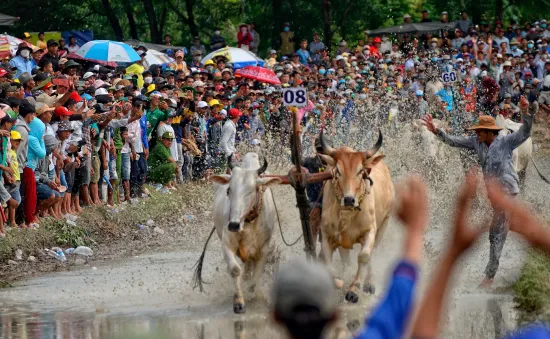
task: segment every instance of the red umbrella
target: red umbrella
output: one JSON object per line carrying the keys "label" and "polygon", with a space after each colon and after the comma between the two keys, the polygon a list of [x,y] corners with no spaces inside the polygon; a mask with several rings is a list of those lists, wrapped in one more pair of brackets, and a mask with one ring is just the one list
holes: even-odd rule
{"label": "red umbrella", "polygon": [[114,68],[118,67],[117,66],[116,62],[110,62],[98,60],[90,59],[81,57],[81,56],[75,53],[70,53],[65,56],[68,59],[72,59],[86,61]]}
{"label": "red umbrella", "polygon": [[280,81],[274,72],[268,69],[262,67],[256,66],[247,66],[239,69],[235,72],[235,76],[239,76],[245,78],[253,79],[258,81],[272,84],[277,85],[282,83]]}

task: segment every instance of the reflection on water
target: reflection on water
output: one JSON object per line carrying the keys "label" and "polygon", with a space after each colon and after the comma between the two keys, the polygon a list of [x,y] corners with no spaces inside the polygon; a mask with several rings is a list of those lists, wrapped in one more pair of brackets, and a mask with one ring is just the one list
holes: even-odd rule
{"label": "reflection on water", "polygon": [[[242,339],[265,338],[285,338],[284,334],[271,320],[267,314],[255,314],[244,316],[227,316],[198,320],[189,320],[189,310],[132,314],[106,314],[91,312],[74,312],[70,310],[53,310],[37,312],[18,306],[0,304],[0,339],[46,339],[50,338],[91,339],[107,338],[111,339],[150,338],[164,339],[181,338],[229,338]],[[443,338],[466,338],[470,339],[483,338],[500,338],[515,326],[516,319],[511,298],[482,295],[463,296],[451,305],[452,310],[448,317]],[[348,338],[364,324],[363,316],[367,310],[360,307],[352,307],[347,305],[342,308],[341,321],[328,331],[326,338],[335,339]]]}

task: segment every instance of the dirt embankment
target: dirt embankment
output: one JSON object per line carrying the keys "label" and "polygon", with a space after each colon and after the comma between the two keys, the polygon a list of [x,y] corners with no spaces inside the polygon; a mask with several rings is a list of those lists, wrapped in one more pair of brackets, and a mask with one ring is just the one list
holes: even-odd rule
{"label": "dirt embankment", "polygon": [[[195,239],[199,239],[196,232],[203,233],[213,224],[209,220],[212,200],[211,185],[204,183],[189,183],[168,194],[162,194],[149,187],[152,194],[150,198],[138,200],[136,204],[123,204],[114,210],[103,206],[88,208],[76,221],[76,226],[63,221],[44,218],[39,230],[11,230],[5,239],[0,240],[0,287],[9,287],[14,281],[47,272],[70,270],[82,264],[82,259],[76,262],[76,256],[67,256],[67,262],[63,263],[45,254],[44,249],[55,247],[65,249],[82,245],[91,247],[95,254],[86,261],[86,265],[94,265],[151,250],[174,247],[182,243],[194,243],[184,240],[191,236]],[[16,250],[23,251],[22,260],[16,260]],[[196,244],[198,248],[203,244]]]}

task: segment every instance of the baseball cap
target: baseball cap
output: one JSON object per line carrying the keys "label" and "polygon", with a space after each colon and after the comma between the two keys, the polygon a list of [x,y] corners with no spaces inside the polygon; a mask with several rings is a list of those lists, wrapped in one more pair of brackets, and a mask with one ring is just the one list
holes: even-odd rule
{"label": "baseball cap", "polygon": [[15,130],[11,130],[10,135],[11,139],[14,140],[21,140],[22,138],[21,134],[17,131]]}
{"label": "baseball cap", "polygon": [[169,131],[167,131],[163,133],[162,136],[163,139],[173,139],[175,138],[173,133]]}
{"label": "baseball cap", "polygon": [[99,88],[95,91],[94,95],[96,96],[103,95],[108,95],[108,93],[107,89],[103,88]]}
{"label": "baseball cap", "polygon": [[487,71],[482,71],[480,75],[483,77],[488,75]]}
{"label": "baseball cap", "polygon": [[242,115],[242,113],[239,109],[235,108],[231,108],[233,109],[230,109],[228,114],[229,116],[229,117],[233,118],[238,117]]}
{"label": "baseball cap", "polygon": [[272,290],[273,310],[281,319],[298,319],[303,317],[296,317],[297,310],[301,309],[300,306],[308,306],[317,310],[321,318],[326,319],[330,318],[336,310],[337,306],[337,297],[333,279],[325,267],[318,263],[309,263],[303,258],[284,265],[275,277]]}
{"label": "baseball cap", "polygon": [[85,80],[95,75],[93,72],[91,72],[87,71],[89,72],[84,73],[83,78]]}
{"label": "baseball cap", "polygon": [[199,101],[197,105],[198,108],[203,108],[208,107],[208,104],[204,101]]}
{"label": "baseball cap", "polygon": [[69,131],[73,132],[73,130],[69,121],[60,121],[58,124],[57,132]]}
{"label": "baseball cap", "polygon": [[49,47],[53,45],[58,45],[59,47],[59,45],[57,41],[53,39],[49,39],[47,42],[47,47]]}
{"label": "baseball cap", "polygon": [[64,106],[60,106],[60,107],[55,108],[54,113],[54,115],[59,117],[62,116],[70,116],[74,114],[74,112],[70,111],[65,107]]}

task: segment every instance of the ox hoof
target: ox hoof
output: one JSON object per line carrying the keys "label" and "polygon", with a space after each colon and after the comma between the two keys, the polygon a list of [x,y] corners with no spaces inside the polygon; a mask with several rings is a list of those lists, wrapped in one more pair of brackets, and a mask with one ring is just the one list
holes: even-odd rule
{"label": "ox hoof", "polygon": [[248,290],[250,293],[254,293],[256,289],[256,285],[252,285],[250,286],[249,286]]}
{"label": "ox hoof", "polygon": [[363,291],[368,294],[373,294],[375,293],[375,289],[374,285],[370,284],[365,284],[363,288]]}
{"label": "ox hoof", "polygon": [[245,304],[239,303],[234,303],[233,308],[235,314],[243,314],[247,311],[246,310]]}
{"label": "ox hoof", "polygon": [[354,292],[350,291],[348,291],[345,296],[346,301],[353,303],[357,303],[359,299],[358,295]]}

